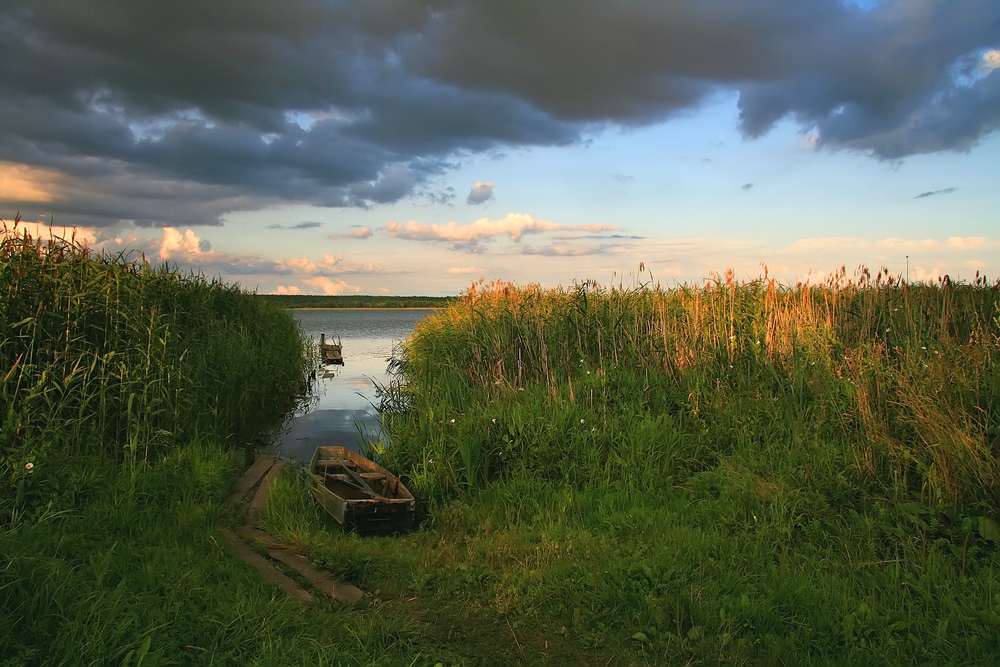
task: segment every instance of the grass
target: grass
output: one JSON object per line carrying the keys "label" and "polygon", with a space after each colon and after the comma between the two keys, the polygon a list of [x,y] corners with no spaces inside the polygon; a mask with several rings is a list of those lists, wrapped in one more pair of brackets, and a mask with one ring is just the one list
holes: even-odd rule
{"label": "grass", "polygon": [[[355,606],[318,602],[308,608],[287,598],[234,556],[217,530],[230,485],[246,465],[245,444],[263,444],[301,392],[312,357],[290,315],[234,287],[147,264],[140,255],[99,256],[68,238],[42,243],[19,232],[16,220],[0,234],[0,575],[0,665],[383,665],[488,664],[493,638],[484,625],[474,650],[456,644],[451,620],[478,618],[458,600],[435,612],[431,622],[416,613],[406,598],[386,598],[379,591],[377,558],[334,550],[316,556],[342,575],[363,582],[373,595]],[[282,532],[321,518],[294,489]],[[391,539],[367,544],[345,535],[346,543],[394,551]]]}
{"label": "grass", "polygon": [[[245,464],[244,446],[263,444],[302,391],[310,354],[292,317],[232,286],[150,265],[137,255],[99,256],[71,239],[35,240],[19,231],[16,219],[0,233],[0,551],[0,664],[284,664],[290,654],[309,664],[376,663],[378,654],[408,635],[407,627],[381,621],[374,610],[361,614],[353,638],[348,633],[337,647],[323,641],[324,616],[307,616],[301,607],[278,596],[222,546],[215,528],[228,487]],[[363,631],[379,641],[359,644]]]}
{"label": "grass", "polygon": [[15,534],[2,537],[5,558],[0,577],[0,597],[5,621],[0,627],[1,664],[250,665],[324,664],[412,664],[405,656],[418,631],[406,618],[386,619],[375,604],[346,609],[330,605],[307,608],[262,581],[254,570],[235,560],[216,531],[220,505],[242,457],[239,453],[209,445],[181,448],[154,467],[129,477],[112,470],[98,475],[90,500],[75,511],[51,521],[22,526]]}
{"label": "grass", "polygon": [[[997,545],[1000,404],[998,286],[986,283],[909,285],[890,275],[862,272],[850,280],[843,272],[823,285],[784,287],[767,277],[740,283],[730,273],[700,286],[548,289],[479,283],[440,316],[419,325],[398,365],[401,381],[386,390],[384,417],[390,442],[372,444],[387,465],[408,472],[411,486],[426,508],[426,539],[453,553],[456,564],[477,573],[478,599],[498,614],[512,614],[522,623],[564,632],[579,644],[613,652],[627,662],[666,664],[990,664],[1000,656],[1000,606]],[[420,576],[434,582],[439,575],[432,566]]]}
{"label": "grass", "polygon": [[1000,653],[997,464],[1000,411],[998,287],[987,283],[908,285],[885,273],[837,276],[825,285],[784,287],[767,278],[740,283],[730,274],[697,286],[558,289],[480,283],[416,330],[395,364],[400,379],[383,390],[386,440],[369,442],[373,455],[405,477],[417,496],[422,528],[410,535],[365,539],[342,533],[310,502],[301,473],[277,479],[264,519],[269,532],[370,594],[354,604],[292,602],[234,558],[216,530],[228,488],[245,464],[244,443],[263,442],[302,388],[311,355],[288,314],[231,286],[149,265],[136,256],[97,257],[70,239],[43,244],[18,233],[15,222],[0,242],[0,665],[116,664],[381,665],[996,664]]}

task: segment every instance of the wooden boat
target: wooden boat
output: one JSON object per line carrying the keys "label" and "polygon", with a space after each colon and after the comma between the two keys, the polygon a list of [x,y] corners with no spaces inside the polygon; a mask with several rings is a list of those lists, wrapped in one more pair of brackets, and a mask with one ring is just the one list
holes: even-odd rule
{"label": "wooden boat", "polygon": [[309,470],[312,495],[321,506],[340,524],[346,529],[362,533],[385,533],[410,530],[413,526],[415,505],[414,497],[398,478],[374,462],[348,449],[337,446],[321,446],[316,449],[311,460]]}
{"label": "wooden boat", "polygon": [[320,350],[323,364],[345,365],[342,352],[342,344],[339,335],[335,334],[327,342],[325,334],[321,334],[320,341]]}

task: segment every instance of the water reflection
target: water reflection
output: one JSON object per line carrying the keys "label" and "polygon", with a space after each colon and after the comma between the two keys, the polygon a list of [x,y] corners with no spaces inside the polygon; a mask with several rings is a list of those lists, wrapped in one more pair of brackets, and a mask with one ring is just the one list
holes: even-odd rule
{"label": "water reflection", "polygon": [[395,345],[411,333],[415,324],[435,312],[428,309],[331,309],[293,311],[304,332],[318,343],[320,334],[339,334],[343,345],[344,366],[324,366],[318,374],[310,402],[290,420],[282,437],[274,446],[286,460],[308,461],[317,445],[339,445],[358,451],[362,433],[377,433],[379,425],[377,409],[376,383],[384,386],[390,379],[386,372]]}

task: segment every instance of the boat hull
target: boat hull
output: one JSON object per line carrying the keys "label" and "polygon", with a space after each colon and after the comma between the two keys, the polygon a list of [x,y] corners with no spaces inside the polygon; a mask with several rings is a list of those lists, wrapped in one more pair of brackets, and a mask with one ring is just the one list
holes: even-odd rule
{"label": "boat hull", "polygon": [[316,449],[310,463],[309,472],[312,495],[328,514],[345,529],[363,534],[380,534],[409,531],[414,525],[415,499],[399,479],[374,462],[346,448],[335,446],[323,446]]}

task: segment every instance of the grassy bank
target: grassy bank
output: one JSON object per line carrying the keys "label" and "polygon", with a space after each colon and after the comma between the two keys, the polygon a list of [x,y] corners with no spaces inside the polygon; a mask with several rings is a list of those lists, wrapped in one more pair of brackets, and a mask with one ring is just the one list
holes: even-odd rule
{"label": "grassy bank", "polygon": [[328,541],[309,527],[300,527],[301,540],[317,553],[332,549],[347,561],[362,559],[391,582],[392,594],[447,608],[458,600],[500,639],[524,648],[527,662],[610,654],[621,664],[994,664],[1000,656],[1000,574],[997,539],[1000,402],[998,291],[997,285],[906,285],[891,275],[861,273],[851,281],[841,274],[824,286],[785,288],[768,279],[737,283],[730,275],[697,287],[543,290],[502,284],[476,286],[440,316],[420,324],[400,365],[405,383],[394,390],[384,416],[394,442],[380,453],[387,465],[405,471],[426,512],[425,529],[392,554],[356,541]]}
{"label": "grassy bank", "polygon": [[[151,266],[139,255],[97,256],[70,240],[40,242],[20,234],[16,223],[0,223],[0,662],[1,666],[72,665],[431,665],[468,663],[464,653],[450,648],[448,637],[428,630],[402,600],[381,601],[377,569],[361,558],[327,559],[332,569],[364,581],[373,595],[355,606],[320,602],[308,607],[290,599],[234,555],[217,529],[230,486],[247,465],[244,443],[263,444],[301,390],[311,359],[294,321],[285,310],[231,286]],[[320,520],[301,493],[284,494],[291,521]]]}
{"label": "grassy bank", "polygon": [[41,243],[5,233],[0,253],[0,665],[296,665],[995,664],[1000,656],[1000,578],[997,546],[1000,290],[987,284],[904,285],[883,273],[811,287],[784,288],[767,279],[739,284],[729,276],[699,287],[547,290],[501,284],[477,285],[416,331],[397,365],[402,382],[388,388],[382,415],[392,443],[370,443],[387,466],[404,473],[418,498],[423,526],[408,536],[364,539],[340,533],[308,499],[301,473],[278,478],[264,519],[268,532],[369,592],[360,603],[299,605],[234,558],[216,530],[227,489],[246,462],[240,444],[261,438],[301,386],[306,358],[294,320],[271,303],[222,284],[149,266],[136,256],[96,257],[71,242]]}
{"label": "grassy bank", "polygon": [[245,459],[242,445],[265,439],[301,390],[308,357],[295,322],[283,311],[233,287],[148,264],[139,255],[97,256],[72,240],[38,241],[21,234],[14,220],[0,227],[0,664],[249,664],[281,649],[290,639],[278,636],[301,621],[301,608],[286,604],[219,545],[214,533],[223,497]]}

